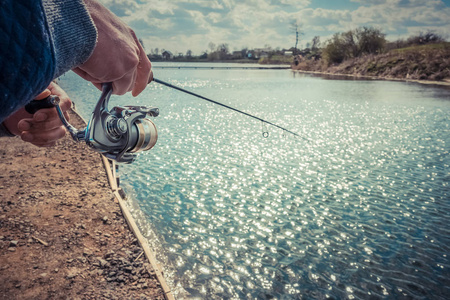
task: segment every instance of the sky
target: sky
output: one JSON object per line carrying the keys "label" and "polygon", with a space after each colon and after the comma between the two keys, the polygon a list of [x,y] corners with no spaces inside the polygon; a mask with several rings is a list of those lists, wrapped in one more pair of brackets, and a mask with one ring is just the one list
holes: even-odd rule
{"label": "sky", "polygon": [[320,36],[320,41],[324,42],[337,32],[344,32],[364,26],[369,26],[379,29],[386,34],[386,39],[392,41],[431,30],[450,41],[450,0],[240,0],[128,0],[99,0],[132,28],[143,42],[147,53],[158,47],[160,54],[164,48],[175,54],[191,51],[194,56],[211,51],[211,43],[215,45],[227,44],[230,51],[240,50],[246,48],[251,49],[267,47],[285,49],[295,46],[295,33],[292,29],[292,23],[297,23],[301,32],[300,37],[299,48],[304,48],[316,36]]}

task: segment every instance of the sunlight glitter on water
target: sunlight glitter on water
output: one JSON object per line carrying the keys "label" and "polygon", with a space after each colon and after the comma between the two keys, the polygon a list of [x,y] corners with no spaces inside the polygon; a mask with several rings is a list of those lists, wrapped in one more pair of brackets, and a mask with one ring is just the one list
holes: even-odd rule
{"label": "sunlight glitter on water", "polygon": [[157,86],[145,91],[148,103],[160,107],[161,116],[155,119],[160,135],[157,146],[147,153],[142,153],[134,165],[120,167],[121,181],[128,195],[135,198],[144,215],[136,216],[149,221],[148,235],[166,268],[166,272],[180,297],[187,294],[204,299],[275,298],[303,297],[310,298],[353,298],[414,297],[439,298],[450,293],[450,261],[446,255],[450,249],[450,231],[446,225],[449,218],[449,183],[450,103],[442,99],[450,98],[450,92],[431,89],[432,97],[426,98],[422,87],[403,83],[360,81],[333,81],[309,77],[292,78],[277,71],[270,73],[204,71],[191,74],[182,70],[173,74],[161,69],[160,77],[165,75],[180,85],[279,123],[307,137],[311,142],[282,135],[277,129],[269,128],[269,139],[261,138],[262,124]]}

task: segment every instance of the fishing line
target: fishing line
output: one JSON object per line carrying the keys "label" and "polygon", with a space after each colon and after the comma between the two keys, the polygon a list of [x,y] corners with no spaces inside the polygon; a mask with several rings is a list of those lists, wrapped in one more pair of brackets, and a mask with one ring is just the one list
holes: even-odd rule
{"label": "fishing line", "polygon": [[[258,120],[264,123],[278,128],[284,131],[292,134],[295,136],[302,138],[304,140],[309,142],[309,139],[306,138],[294,132],[283,127],[263,119],[245,112],[224,104],[203,96],[171,84],[153,77],[153,81],[166,86],[180,91],[191,95],[212,103],[219,105],[226,108],[247,116]],[[264,137],[268,137],[268,132],[266,131],[262,133]]]}

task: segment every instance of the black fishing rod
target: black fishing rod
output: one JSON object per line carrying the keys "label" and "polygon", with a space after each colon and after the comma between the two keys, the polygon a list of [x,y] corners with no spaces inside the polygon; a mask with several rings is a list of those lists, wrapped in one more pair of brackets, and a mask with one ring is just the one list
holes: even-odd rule
{"label": "black fishing rod", "polygon": [[[155,82],[166,86],[180,91],[186,93],[204,100],[221,106],[239,113],[255,119],[260,121],[283,130],[284,131],[290,133],[307,141],[309,141],[308,139],[294,132],[276,124],[245,112],[224,104],[203,96],[171,84],[158,79],[153,77],[153,81],[155,81]],[[264,137],[268,137],[268,132],[264,133]]]}

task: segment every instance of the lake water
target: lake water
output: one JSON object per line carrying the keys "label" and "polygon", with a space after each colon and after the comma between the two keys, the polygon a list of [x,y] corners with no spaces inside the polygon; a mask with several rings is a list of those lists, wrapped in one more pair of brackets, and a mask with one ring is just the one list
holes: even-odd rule
{"label": "lake water", "polygon": [[[115,97],[111,104],[138,104],[160,107],[160,116],[154,120],[160,137],[154,149],[140,155],[135,163],[119,167],[120,183],[133,201],[129,205],[142,230],[165,268],[165,275],[178,298],[225,299],[447,299],[450,294],[450,154],[450,92],[448,88],[411,83],[383,81],[332,80],[306,75],[295,75],[288,70],[214,69],[168,69],[154,63],[155,77],[256,115],[300,134],[304,138],[297,138],[278,129],[175,90],[153,83],[137,99],[130,96]],[[61,83],[69,93],[84,117],[88,119],[100,93],[71,74],[62,78]],[[262,133],[268,131],[270,137],[264,138]]]}

